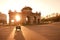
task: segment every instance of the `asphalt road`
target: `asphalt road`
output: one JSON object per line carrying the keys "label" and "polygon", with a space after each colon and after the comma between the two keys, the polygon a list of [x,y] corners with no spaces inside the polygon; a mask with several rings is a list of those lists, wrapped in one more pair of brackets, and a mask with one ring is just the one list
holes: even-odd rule
{"label": "asphalt road", "polygon": [[23,37],[22,32],[21,29],[18,33],[15,28],[17,27],[15,26],[0,26],[0,40],[25,40],[24,35]]}
{"label": "asphalt road", "polygon": [[0,40],[7,40],[7,39],[12,31],[14,27],[12,26],[0,26]]}
{"label": "asphalt road", "polygon": [[22,31],[25,39],[28,40],[60,40],[60,23],[54,23],[50,24],[42,25],[38,25],[26,26],[22,26]]}
{"label": "asphalt road", "polygon": [[35,25],[25,26],[21,26],[21,30],[18,32],[14,29],[16,28],[12,26],[10,27],[11,26],[5,27],[0,27],[0,40],[60,40],[60,23],[54,23],[52,24],[40,25]]}

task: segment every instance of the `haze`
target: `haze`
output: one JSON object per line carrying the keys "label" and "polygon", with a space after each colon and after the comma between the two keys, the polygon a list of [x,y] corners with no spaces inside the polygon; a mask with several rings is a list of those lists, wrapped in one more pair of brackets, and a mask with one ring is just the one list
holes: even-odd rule
{"label": "haze", "polygon": [[12,11],[17,10],[15,11],[20,11],[23,7],[28,6],[32,7],[33,8],[33,12],[37,12],[35,11],[41,12],[41,16],[45,17],[45,16],[50,14],[53,13],[58,13],[56,12],[60,13],[60,0],[0,0],[0,11],[6,14],[8,14],[8,10],[10,10],[11,8]]}

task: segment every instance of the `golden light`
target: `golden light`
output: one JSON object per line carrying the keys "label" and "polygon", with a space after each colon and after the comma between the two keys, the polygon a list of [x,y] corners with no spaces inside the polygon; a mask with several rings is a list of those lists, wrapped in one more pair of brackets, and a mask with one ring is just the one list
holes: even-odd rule
{"label": "golden light", "polygon": [[14,20],[11,20],[11,22],[14,22]]}
{"label": "golden light", "polygon": [[21,19],[20,15],[16,15],[15,19],[17,20],[15,21],[20,21]]}
{"label": "golden light", "polygon": [[26,21],[28,21],[28,18],[26,16]]}

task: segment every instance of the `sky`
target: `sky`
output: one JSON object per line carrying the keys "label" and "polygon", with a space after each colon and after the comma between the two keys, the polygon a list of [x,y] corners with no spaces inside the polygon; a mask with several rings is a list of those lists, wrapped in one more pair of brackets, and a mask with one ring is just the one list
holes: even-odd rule
{"label": "sky", "polygon": [[60,0],[0,0],[0,12],[2,12],[8,15],[8,10],[12,9],[10,10],[14,11],[15,9],[17,11],[21,11],[22,8],[26,6],[30,6],[33,10],[32,11],[34,12],[39,11],[37,12],[41,12],[41,16],[46,17],[44,16],[54,13],[58,13],[56,12],[60,13]]}

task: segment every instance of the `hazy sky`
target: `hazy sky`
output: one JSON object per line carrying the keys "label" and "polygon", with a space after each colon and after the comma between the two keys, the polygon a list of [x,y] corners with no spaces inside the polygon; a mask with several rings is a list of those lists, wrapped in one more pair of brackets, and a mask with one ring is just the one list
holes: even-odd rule
{"label": "hazy sky", "polygon": [[46,16],[47,15],[55,12],[56,14],[56,12],[60,13],[60,0],[0,0],[0,11],[6,14],[7,14],[7,13],[9,9],[14,10],[20,11],[23,7],[28,6],[32,7],[33,8],[33,12],[36,12],[37,11],[42,13],[42,16]]}

